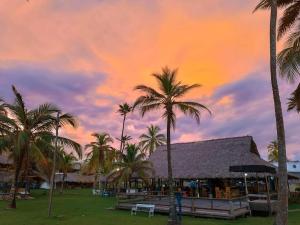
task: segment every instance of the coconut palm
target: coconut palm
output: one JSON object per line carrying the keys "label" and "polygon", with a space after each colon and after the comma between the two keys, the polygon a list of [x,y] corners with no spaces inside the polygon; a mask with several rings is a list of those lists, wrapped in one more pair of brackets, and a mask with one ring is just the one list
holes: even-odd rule
{"label": "coconut palm", "polygon": [[[22,167],[28,168],[28,166],[24,164],[24,160],[29,163],[29,158],[34,156],[38,158],[42,157],[42,146],[46,146],[54,142],[53,128],[56,126],[56,117],[53,115],[61,110],[52,104],[43,104],[33,109],[29,110],[26,106],[22,96],[13,85],[12,89],[15,96],[15,101],[11,104],[5,102],[4,106],[8,112],[7,116],[0,116],[0,126],[2,134],[0,144],[1,142],[0,148],[9,150],[14,160],[15,169],[14,180],[14,191],[10,207],[12,208],[16,208],[16,196],[18,185],[19,177]],[[71,147],[76,150],[79,155],[81,154],[81,148],[79,144],[69,139],[62,137],[58,137],[58,141],[60,145]],[[76,121],[72,115],[68,114],[64,114],[60,116],[60,126],[70,125],[76,128]]]}
{"label": "coconut palm", "polygon": [[64,187],[65,179],[67,177],[67,173],[73,170],[73,166],[74,162],[78,159],[72,154],[74,153],[66,153],[63,148],[61,148],[58,155],[58,167],[59,169],[62,173],[62,179],[60,192],[62,195]]}
{"label": "coconut palm", "polygon": [[184,114],[193,117],[198,124],[200,121],[200,117],[202,109],[210,112],[208,108],[202,104],[196,102],[181,100],[188,92],[201,86],[199,84],[187,85],[180,83],[176,79],[177,70],[172,70],[167,67],[163,68],[161,73],[154,73],[153,76],[158,82],[158,91],[153,88],[145,85],[139,85],[134,88],[140,91],[144,94],[138,98],[135,102],[134,107],[138,109],[142,116],[151,111],[159,109],[163,109],[162,116],[166,121],[167,125],[167,149],[168,171],[168,183],[170,191],[169,196],[170,211],[169,224],[177,224],[176,212],[176,208],[174,196],[173,178],[172,174],[171,155],[171,128],[175,129],[176,117],[175,109],[180,111]]}
{"label": "coconut palm", "polygon": [[132,141],[132,137],[129,135],[123,135],[122,140],[118,138],[115,138],[119,141],[122,142],[122,152],[123,152],[126,145],[131,139]]}
{"label": "coconut palm", "polygon": [[159,146],[165,144],[166,144],[166,138],[164,134],[160,133],[160,129],[161,130],[158,126],[153,125],[149,125],[151,126],[147,127],[147,133],[140,136],[140,145],[141,145],[143,150],[146,151],[149,156],[156,150],[157,146]]}
{"label": "coconut palm", "polygon": [[103,170],[104,170],[107,159],[111,154],[114,150],[110,144],[113,143],[113,140],[109,134],[105,133],[93,133],[92,135],[96,140],[85,146],[86,149],[90,149],[90,150],[87,154],[87,163],[86,170],[94,173],[95,174],[95,178],[94,189],[96,188],[96,184],[98,175],[99,175],[99,190],[100,188],[100,175],[103,174]]}
{"label": "coconut palm", "polygon": [[124,104],[119,105],[118,114],[119,112],[121,116],[123,116],[122,130],[120,140],[119,138],[120,142],[120,151],[123,152],[123,147],[124,149],[125,142],[123,142],[124,136],[123,138],[124,134],[125,123],[127,115],[127,114],[131,112],[132,111],[132,107],[127,103],[122,103]]}
{"label": "coconut palm", "polygon": [[273,141],[267,146],[268,154],[268,160],[271,162],[278,162],[278,142],[275,140]]}
{"label": "coconut palm", "polygon": [[287,1],[273,0],[262,0],[258,5],[255,10],[260,9],[266,8],[265,5],[267,4],[271,11],[270,20],[270,67],[271,83],[274,103],[276,124],[278,145],[279,152],[278,156],[278,163],[279,185],[279,205],[276,220],[276,225],[287,225],[288,211],[288,199],[287,178],[286,152],[285,135],[284,123],[283,118],[282,109],[279,90],[278,86],[277,75],[276,45],[276,35],[277,13],[277,9],[280,4],[285,4]]}
{"label": "coconut palm", "polygon": [[126,183],[130,188],[130,181],[133,176],[137,177],[142,180],[146,183],[148,182],[148,178],[153,174],[153,170],[151,162],[144,159],[145,158],[145,154],[141,152],[139,146],[135,144],[127,144],[125,148],[126,150],[126,154],[122,154],[120,160],[114,163],[114,169],[108,176],[108,181],[113,182],[117,182],[122,181]]}

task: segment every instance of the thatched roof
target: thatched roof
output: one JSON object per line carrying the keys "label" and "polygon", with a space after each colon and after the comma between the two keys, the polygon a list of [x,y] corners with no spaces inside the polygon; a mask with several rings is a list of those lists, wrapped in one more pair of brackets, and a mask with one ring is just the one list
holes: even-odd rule
{"label": "thatched roof", "polygon": [[[254,165],[273,166],[268,162],[260,158],[260,156],[255,143],[251,136],[245,136],[239,137],[218,139],[186,143],[180,143],[172,144],[171,147],[173,174],[174,178],[200,179],[217,178],[240,178],[244,176],[244,173],[229,172],[230,165],[231,166]],[[150,160],[153,164],[155,171],[155,177],[160,178],[167,178],[167,157],[166,146],[161,146],[150,156]],[[255,174],[250,174],[247,176],[255,176]]]}
{"label": "thatched roof", "polygon": [[[74,173],[67,173],[66,177],[65,178],[65,182],[74,183],[93,183],[94,181],[95,176],[93,175],[84,175],[80,173],[76,172],[72,172]],[[62,175],[56,175],[56,182],[61,182],[62,180]]]}
{"label": "thatched roof", "polygon": [[0,155],[0,165],[12,165],[13,163],[14,162],[10,159],[9,158],[7,154],[4,153]]}

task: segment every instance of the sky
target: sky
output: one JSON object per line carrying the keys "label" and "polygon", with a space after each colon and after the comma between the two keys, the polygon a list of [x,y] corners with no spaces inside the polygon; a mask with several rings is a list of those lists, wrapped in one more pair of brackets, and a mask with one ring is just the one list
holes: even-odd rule
{"label": "sky", "polygon": [[[184,142],[237,136],[252,135],[263,158],[267,158],[267,145],[276,138],[275,122],[269,70],[269,46],[268,39],[269,13],[265,11],[252,13],[256,3],[252,0],[200,0],[150,0],[23,0],[0,0],[0,96],[11,102],[13,98],[11,87],[13,83],[22,94],[29,108],[45,102],[53,103],[76,116],[79,122],[78,129],[66,128],[60,132],[84,145],[92,140],[91,132],[108,132],[115,138],[121,135],[122,117],[117,113],[118,105],[124,102],[133,103],[140,93],[132,89],[139,84],[146,84],[156,87],[156,83],[151,74],[159,71],[165,66],[178,70],[178,80],[187,84],[200,83],[202,87],[190,93],[186,98],[207,105],[213,112],[211,116],[204,112],[199,126],[193,120],[178,113],[176,130],[172,133],[172,142]],[[295,112],[286,112],[287,99],[297,84],[289,84],[280,78],[280,89],[286,129],[288,159],[300,160],[300,116]],[[142,118],[137,111],[129,115],[124,132],[137,140],[150,124],[159,125],[165,133],[165,122],[160,116],[162,111],[155,111]],[[277,48],[282,48],[281,41]]]}

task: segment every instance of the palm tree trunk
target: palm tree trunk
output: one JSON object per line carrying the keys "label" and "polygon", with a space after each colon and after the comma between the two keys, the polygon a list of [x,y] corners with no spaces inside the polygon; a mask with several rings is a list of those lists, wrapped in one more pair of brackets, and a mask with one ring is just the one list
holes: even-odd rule
{"label": "palm tree trunk", "polygon": [[121,136],[120,141],[120,150],[123,154],[123,147],[124,149],[123,142],[124,128],[125,126],[126,114],[124,114],[122,128]]}
{"label": "palm tree trunk", "polygon": [[281,103],[280,96],[277,79],[277,73],[276,68],[277,70],[276,53],[276,33],[277,11],[277,0],[272,0],[271,3],[270,31],[270,60],[271,80],[273,95],[274,102],[276,123],[278,144],[279,157],[278,158],[278,166],[279,188],[279,205],[277,214],[276,219],[276,225],[287,225],[288,221],[288,200],[287,177],[286,154],[285,135],[284,124]]}
{"label": "palm tree trunk", "polygon": [[23,159],[20,158],[19,162],[16,166],[14,178],[14,185],[13,183],[14,189],[12,195],[12,199],[9,207],[13,209],[17,208],[16,207],[16,197],[18,189],[18,185],[20,170],[21,172],[22,163]]}
{"label": "palm tree trunk", "polygon": [[98,174],[96,171],[93,185],[93,189],[96,190],[97,180]]}
{"label": "palm tree trunk", "polygon": [[58,146],[58,138],[59,120],[59,112],[57,113],[56,124],[56,131],[55,144],[55,148],[53,154],[53,164],[51,176],[50,189],[49,195],[48,212],[48,217],[50,217],[52,212],[52,203],[54,188],[55,179],[56,163],[56,157]]}
{"label": "palm tree trunk", "polygon": [[63,173],[62,181],[61,186],[60,194],[63,194],[64,187],[65,177],[65,173]]}
{"label": "palm tree trunk", "polygon": [[30,165],[29,167],[30,163],[29,157],[29,153],[27,150],[26,155],[26,159],[25,163],[26,161],[25,168],[25,172],[24,170],[25,176],[25,186],[26,184],[25,188],[25,191],[28,192],[30,191],[29,176],[29,169]]}
{"label": "palm tree trunk", "polygon": [[169,214],[168,225],[174,225],[178,224],[177,221],[176,209],[174,193],[173,179],[172,170],[171,148],[171,134],[170,136],[171,128],[171,121],[169,117],[167,117],[167,153],[168,171],[168,177],[169,195],[169,203],[170,207],[169,210]]}

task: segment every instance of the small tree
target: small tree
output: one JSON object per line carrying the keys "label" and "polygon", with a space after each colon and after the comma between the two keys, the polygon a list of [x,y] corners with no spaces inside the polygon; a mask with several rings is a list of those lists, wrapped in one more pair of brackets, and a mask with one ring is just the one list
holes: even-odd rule
{"label": "small tree", "polygon": [[156,150],[157,146],[163,145],[166,144],[166,138],[164,134],[160,133],[160,129],[161,130],[158,126],[153,125],[149,125],[151,126],[147,127],[147,133],[140,136],[140,144],[142,148],[147,154],[149,156]]}
{"label": "small tree", "polygon": [[267,146],[268,154],[268,160],[271,162],[278,162],[278,142],[275,140],[273,141]]}

